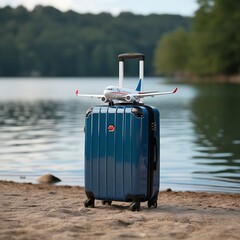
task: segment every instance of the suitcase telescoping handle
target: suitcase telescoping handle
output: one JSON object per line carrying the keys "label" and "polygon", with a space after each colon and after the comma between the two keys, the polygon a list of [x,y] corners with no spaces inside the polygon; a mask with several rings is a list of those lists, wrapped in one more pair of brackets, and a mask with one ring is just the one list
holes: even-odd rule
{"label": "suitcase telescoping handle", "polygon": [[[145,57],[144,54],[140,53],[124,53],[119,55],[118,54],[119,66],[119,87],[123,88],[124,71],[124,60],[127,59],[139,59],[139,79],[143,80],[142,81],[142,85],[143,85],[144,69],[144,61]],[[140,90],[142,90],[141,88]]]}

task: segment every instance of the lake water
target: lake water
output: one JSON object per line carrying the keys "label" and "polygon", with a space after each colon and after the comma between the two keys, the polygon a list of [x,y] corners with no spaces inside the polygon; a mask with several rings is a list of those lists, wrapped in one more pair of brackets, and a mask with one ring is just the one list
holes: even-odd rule
{"label": "lake water", "polygon": [[[0,79],[0,179],[35,183],[38,176],[47,173],[51,173],[62,179],[61,185],[77,185],[84,186],[84,118],[86,110],[93,105],[101,104],[98,100],[87,98],[78,98],[73,95],[77,88],[80,93],[100,94],[106,85],[118,85],[118,78],[20,78],[10,79]],[[161,163],[160,178],[160,186],[161,190],[168,188],[175,190],[181,190],[229,192],[240,192],[240,85],[216,84],[169,84],[162,78],[144,78],[144,90],[156,90],[169,91],[179,86],[178,92],[174,95],[159,96],[154,98],[145,98],[145,103],[156,107],[160,110],[161,134],[160,159]],[[125,81],[125,87],[134,88],[138,79],[128,77]]]}

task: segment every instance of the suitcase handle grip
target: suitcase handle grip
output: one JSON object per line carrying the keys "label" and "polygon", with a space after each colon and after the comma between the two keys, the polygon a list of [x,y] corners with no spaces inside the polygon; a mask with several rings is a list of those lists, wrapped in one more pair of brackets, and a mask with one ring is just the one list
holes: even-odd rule
{"label": "suitcase handle grip", "polygon": [[[144,61],[145,57],[144,54],[140,53],[124,53],[119,55],[118,54],[119,66],[119,87],[123,88],[124,70],[124,60],[127,59],[139,59],[139,79],[143,80],[142,81],[142,85],[143,87],[144,70]],[[144,90],[141,87],[140,91]],[[141,101],[142,103],[142,100]]]}
{"label": "suitcase handle grip", "polygon": [[120,61],[124,61],[126,59],[138,59],[144,61],[145,56],[143,55],[145,54],[139,53],[125,53],[118,55],[118,60]]}

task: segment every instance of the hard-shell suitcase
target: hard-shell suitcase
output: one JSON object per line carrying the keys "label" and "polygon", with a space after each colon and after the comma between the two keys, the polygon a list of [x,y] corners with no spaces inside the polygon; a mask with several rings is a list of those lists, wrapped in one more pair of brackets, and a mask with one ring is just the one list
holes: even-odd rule
{"label": "hard-shell suitcase", "polygon": [[[95,199],[102,200],[103,204],[108,203],[109,205],[113,201],[135,202],[132,206],[133,211],[140,209],[140,202],[148,201],[148,207],[157,207],[157,200],[159,188],[159,111],[155,108],[140,103],[134,104],[121,103],[109,106],[107,105],[96,106],[89,109],[86,114],[85,123],[85,190],[88,199],[84,202],[86,207],[94,207],[94,203]],[[143,71],[140,70],[140,76]]]}

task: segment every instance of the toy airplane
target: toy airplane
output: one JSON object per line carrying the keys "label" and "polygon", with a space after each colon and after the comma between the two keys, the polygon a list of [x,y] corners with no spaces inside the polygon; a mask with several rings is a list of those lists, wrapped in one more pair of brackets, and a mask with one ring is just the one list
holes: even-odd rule
{"label": "toy airplane", "polygon": [[121,88],[117,86],[109,86],[104,89],[103,95],[101,95],[79,94],[78,90],[75,92],[76,96],[85,97],[97,98],[102,100],[104,102],[113,102],[113,100],[117,100],[122,101],[137,103],[142,99],[140,98],[149,97],[153,97],[157,95],[161,95],[172,94],[176,93],[178,88],[175,88],[173,91],[169,92],[149,91],[148,92],[144,91],[140,91],[141,89],[141,84],[142,80],[140,79],[137,85],[135,90],[123,88]]}

